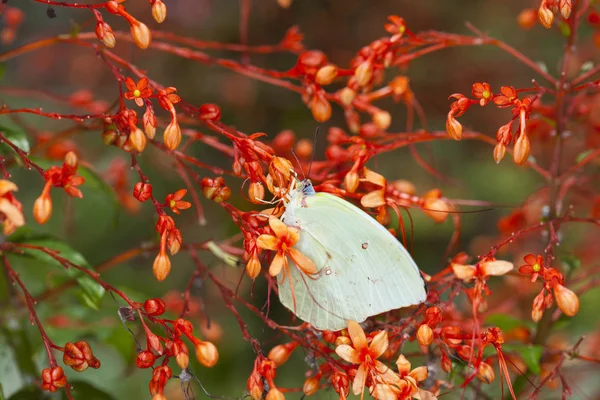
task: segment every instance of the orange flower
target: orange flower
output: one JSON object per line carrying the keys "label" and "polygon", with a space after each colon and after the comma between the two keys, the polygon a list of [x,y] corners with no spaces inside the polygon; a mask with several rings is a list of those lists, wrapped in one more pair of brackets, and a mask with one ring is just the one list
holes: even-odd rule
{"label": "orange flower", "polygon": [[0,180],[0,220],[4,221],[4,225],[3,230],[5,235],[9,235],[15,231],[17,227],[23,226],[25,222],[22,210],[22,205],[14,196],[11,192],[19,190],[13,182],[6,180]]}
{"label": "orange flower", "polygon": [[282,221],[272,215],[269,219],[269,225],[275,235],[262,234],[257,239],[257,246],[263,249],[272,250],[277,252],[269,268],[269,272],[271,276],[277,276],[283,269],[285,275],[287,275],[288,267],[287,255],[291,258],[300,270],[306,274],[314,274],[318,271],[316,265],[307,257],[293,247],[299,241],[299,230],[295,228],[286,226]]}
{"label": "orange flower", "polygon": [[500,90],[501,90],[502,95],[495,96],[493,100],[495,104],[499,107],[503,108],[511,106],[517,98],[517,93],[514,87],[510,86],[502,86]]}
{"label": "orange flower", "polygon": [[177,89],[174,87],[168,87],[158,92],[158,97],[159,103],[165,110],[170,111],[173,109],[173,105],[179,103],[182,99],[175,93]]}
{"label": "orange flower", "polygon": [[485,82],[481,83],[478,82],[472,85],[472,93],[474,97],[478,98],[481,106],[485,106],[488,102],[492,100],[493,96],[493,93],[489,84]]}
{"label": "orange flower", "polygon": [[138,106],[142,107],[144,103],[143,99],[151,96],[153,92],[152,88],[148,87],[148,78],[142,77],[137,84],[130,78],[127,78],[125,84],[129,91],[124,94],[124,97],[130,100],[134,100]]}
{"label": "orange flower", "polygon": [[531,282],[535,282],[540,274],[543,273],[544,267],[544,263],[543,258],[540,254],[537,257],[532,254],[528,254],[523,258],[526,264],[519,267],[519,273],[526,275],[531,275]]}
{"label": "orange flower", "polygon": [[385,382],[399,382],[398,378],[388,366],[377,360],[386,350],[389,344],[387,331],[381,331],[374,336],[370,344],[367,341],[365,333],[359,324],[354,321],[348,321],[348,332],[352,345],[346,344],[342,344],[336,347],[336,352],[341,358],[350,363],[359,365],[353,383],[353,390],[354,394],[361,394],[362,399],[364,390],[368,376],[374,382],[379,379]]}
{"label": "orange flower", "polygon": [[171,194],[166,195],[166,203],[171,210],[176,214],[180,214],[180,210],[187,209],[191,207],[191,203],[181,200],[186,194],[188,190],[181,189]]}
{"label": "orange flower", "polygon": [[435,396],[430,392],[418,388],[418,383],[427,379],[428,375],[428,370],[426,366],[421,366],[411,370],[411,363],[401,353],[396,362],[399,373],[398,375],[394,375],[395,379],[391,381],[384,380],[375,384],[371,388],[371,394],[377,399],[386,399],[390,398],[401,399],[415,398],[428,399],[435,399]]}

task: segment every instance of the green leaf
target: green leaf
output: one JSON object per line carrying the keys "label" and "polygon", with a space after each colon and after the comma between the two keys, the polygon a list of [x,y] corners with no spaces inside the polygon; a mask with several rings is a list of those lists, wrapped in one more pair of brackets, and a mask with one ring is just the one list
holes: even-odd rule
{"label": "green leaf", "polygon": [[32,385],[31,386],[27,386],[12,395],[8,400],[45,400],[49,398],[39,387]]}
{"label": "green leaf", "polygon": [[511,316],[506,314],[498,314],[490,314],[486,320],[486,324],[496,326],[505,332],[524,326],[527,327],[529,323],[520,319]]}
{"label": "green leaf", "polygon": [[13,362],[16,364],[20,374],[27,378],[32,379],[37,377],[38,371],[34,362],[33,357],[34,351],[26,331],[23,328],[24,321],[17,321],[13,318],[10,318],[4,321],[1,331],[6,342],[2,341],[0,343],[7,346],[8,349],[12,349]]}
{"label": "green leaf", "polygon": [[[48,264],[56,266],[65,271],[68,276],[76,279],[82,290],[81,295],[82,301],[92,308],[97,309],[100,301],[105,291],[103,287],[90,277],[81,271],[75,268],[64,268],[62,264],[50,255],[40,250],[24,248],[22,255]],[[48,235],[43,235],[27,229],[20,229],[8,238],[12,242],[26,244],[42,247],[59,252],[59,256],[66,259],[75,264],[87,269],[91,269],[91,265],[87,261],[83,255],[75,250],[63,241]]]}
{"label": "green leaf", "polygon": [[[74,387],[71,391],[74,398],[77,399],[104,400],[113,400],[114,398],[105,392],[100,390],[89,383],[79,380],[68,382]],[[63,391],[62,399],[68,400],[67,393]]]}
{"label": "green leaf", "polygon": [[[30,151],[30,145],[26,134],[24,130],[17,128],[9,128],[5,126],[0,125],[0,132],[11,142],[21,150],[27,153]],[[0,143],[0,153],[5,154],[9,154],[14,151],[8,144],[4,143]]]}
{"label": "green leaf", "polygon": [[579,163],[590,154],[596,150],[594,149],[589,149],[587,150],[586,150],[577,155],[576,159],[576,163]]}
{"label": "green leaf", "polygon": [[533,374],[537,375],[541,374],[540,359],[544,350],[543,346],[539,345],[511,344],[503,345],[503,349],[506,351],[518,353],[522,358],[528,368]]}

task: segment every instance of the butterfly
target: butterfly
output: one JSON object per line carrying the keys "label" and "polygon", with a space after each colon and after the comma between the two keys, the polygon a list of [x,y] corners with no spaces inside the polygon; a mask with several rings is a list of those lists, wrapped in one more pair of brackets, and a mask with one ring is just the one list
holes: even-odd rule
{"label": "butterfly", "polygon": [[325,192],[316,192],[310,180],[297,181],[284,200],[285,210],[280,219],[285,225],[299,229],[299,239],[293,247],[311,260],[317,267],[317,273],[308,275],[291,262],[288,269],[290,276],[278,281],[279,297],[282,304],[317,329],[336,331],[346,327],[348,320],[361,322],[372,316],[388,311],[421,303],[426,299],[425,283],[416,264],[404,246],[383,226],[365,212],[344,199]]}

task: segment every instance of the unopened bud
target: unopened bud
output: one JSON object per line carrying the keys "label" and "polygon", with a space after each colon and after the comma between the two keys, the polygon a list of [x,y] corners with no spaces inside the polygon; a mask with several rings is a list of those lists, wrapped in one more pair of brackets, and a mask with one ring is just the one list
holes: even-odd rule
{"label": "unopened bud", "polygon": [[214,344],[210,342],[204,341],[200,341],[196,346],[196,356],[199,362],[203,365],[207,367],[213,367],[217,363],[219,356],[218,350]]}
{"label": "unopened bud", "polygon": [[520,165],[526,162],[529,156],[530,150],[530,142],[526,134],[521,134],[516,141],[514,146],[513,159],[516,164]]}
{"label": "unopened bud", "polygon": [[146,49],[150,45],[151,41],[151,33],[148,27],[144,24],[138,21],[134,21],[131,25],[130,31],[135,44],[142,49]]}
{"label": "unopened bud", "polygon": [[129,138],[129,143],[132,149],[139,153],[143,152],[147,144],[147,140],[146,136],[142,130],[137,128],[132,132],[130,133]]}
{"label": "unopened bud", "polygon": [[501,161],[504,157],[506,152],[506,146],[502,143],[497,143],[497,144],[494,149],[493,154],[494,159],[497,164],[501,162]]}
{"label": "unopened bud", "polygon": [[312,114],[314,118],[317,122],[325,122],[330,119],[332,111],[330,103],[322,96],[315,96],[310,103],[310,107]]}
{"label": "unopened bud", "polygon": [[553,13],[548,7],[546,4],[545,0],[543,0],[538,10],[538,19],[541,24],[546,28],[551,28],[553,23],[554,18],[554,14]]}
{"label": "unopened bud", "polygon": [[149,368],[153,366],[156,359],[156,358],[152,352],[148,350],[145,350],[140,352],[137,356],[136,361],[136,366],[139,368]]}
{"label": "unopened bud", "polygon": [[453,112],[450,112],[447,117],[446,124],[446,130],[449,136],[455,140],[461,140],[463,131],[463,128],[459,121],[455,119],[452,113]]}
{"label": "unopened bud", "polygon": [[340,100],[344,105],[349,106],[351,105],[353,101],[356,96],[356,92],[350,88],[349,87],[345,87],[339,91],[339,94]]}
{"label": "unopened bud", "polygon": [[166,305],[164,301],[158,298],[152,298],[154,299],[149,299],[145,301],[143,306],[146,313],[147,314],[151,316],[158,316],[163,314],[166,308]]}
{"label": "unopened bud", "polygon": [[334,65],[327,65],[321,68],[316,72],[315,80],[318,84],[323,85],[328,85],[333,82],[336,77],[337,77],[338,71],[337,67]]}
{"label": "unopened bud", "polygon": [[430,326],[426,324],[422,324],[419,328],[416,335],[418,343],[423,346],[429,346],[433,341],[433,331]]}
{"label": "unopened bud", "polygon": [[73,168],[77,167],[78,163],[78,159],[77,155],[73,151],[69,151],[69,152],[65,154],[64,161],[65,164],[70,167]]}
{"label": "unopened bud", "polygon": [[272,348],[268,355],[268,358],[275,363],[278,367],[284,364],[289,358],[296,347],[297,343],[293,342],[291,343],[281,344],[276,346]]}
{"label": "unopened bud", "polygon": [[344,179],[344,186],[348,192],[353,193],[356,191],[359,185],[359,177],[357,172],[352,170],[351,171],[347,173]]}
{"label": "unopened bud", "polygon": [[562,312],[566,315],[571,317],[577,314],[579,310],[580,304],[578,296],[572,291],[560,284],[557,284],[554,288],[554,294],[556,303]]}
{"label": "unopened bud", "polygon": [[274,387],[273,387],[268,392],[265,400],[285,400],[285,396],[284,395],[281,391]]}
{"label": "unopened bud", "polygon": [[495,374],[493,369],[488,363],[482,362],[481,362],[478,370],[477,377],[483,382],[489,384],[494,381],[495,377]]}
{"label": "unopened bud", "polygon": [[51,198],[48,194],[42,193],[42,195],[37,198],[34,204],[33,210],[33,214],[36,221],[40,224],[45,224],[50,219],[52,212],[52,202]]}
{"label": "unopened bud", "polygon": [[309,396],[314,394],[318,391],[319,387],[319,380],[317,377],[313,376],[306,379],[303,385],[303,391],[304,395]]}
{"label": "unopened bud", "polygon": [[376,112],[372,115],[372,119],[375,124],[379,129],[383,131],[390,127],[391,121],[391,117],[390,113],[386,111],[381,110]]}
{"label": "unopened bud", "polygon": [[156,22],[161,23],[166,19],[167,13],[167,9],[165,4],[160,0],[155,0],[154,4],[152,6],[152,15]]}
{"label": "unopened bud", "polygon": [[175,150],[179,145],[182,139],[182,135],[180,127],[176,120],[172,120],[164,131],[163,140],[166,146],[171,150]]}
{"label": "unopened bud", "polygon": [[260,274],[261,270],[261,264],[257,256],[255,254],[254,256],[250,258],[250,259],[246,265],[246,271],[248,275],[251,279],[254,279]]}
{"label": "unopened bud", "polygon": [[371,80],[373,76],[373,66],[371,60],[367,60],[359,64],[355,71],[354,75],[359,86],[366,86]]}
{"label": "unopened bud", "polygon": [[153,266],[153,271],[154,275],[158,281],[163,281],[167,277],[170,272],[171,268],[171,263],[169,258],[165,253],[161,252],[155,259]]}

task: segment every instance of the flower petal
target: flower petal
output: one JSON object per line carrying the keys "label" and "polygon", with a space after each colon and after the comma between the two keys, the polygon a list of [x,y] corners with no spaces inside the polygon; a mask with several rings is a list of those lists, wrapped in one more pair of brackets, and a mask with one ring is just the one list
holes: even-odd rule
{"label": "flower petal", "polygon": [[141,91],[147,87],[149,82],[148,78],[144,76],[138,81],[137,85],[137,89]]}
{"label": "flower petal", "polygon": [[135,83],[132,78],[127,78],[125,82],[125,84],[127,88],[129,91],[133,91],[137,89],[137,87]]}
{"label": "flower petal", "polygon": [[424,381],[428,376],[428,368],[425,366],[421,366],[412,370],[409,375],[413,378],[418,382]]}
{"label": "flower petal", "polygon": [[306,274],[314,274],[317,272],[317,268],[313,261],[295,248],[291,248],[287,251],[289,255],[297,266]]}
{"label": "flower petal", "polygon": [[335,352],[343,359],[348,362],[355,364],[361,364],[361,360],[359,358],[359,354],[351,345],[343,344],[336,347]]}
{"label": "flower petal", "polygon": [[356,395],[361,394],[361,398],[364,391],[364,390],[366,379],[367,377],[365,369],[364,364],[361,364],[357,370],[356,376],[355,376],[352,387],[353,387],[353,393]]}
{"label": "flower petal", "polygon": [[456,277],[464,281],[468,281],[472,279],[475,275],[476,271],[475,267],[471,265],[465,265],[454,263],[453,262],[452,267],[453,271]]}
{"label": "flower petal", "polygon": [[534,272],[532,266],[528,264],[520,267],[519,266],[519,271],[521,274],[528,275],[532,274]]}
{"label": "flower petal", "polygon": [[261,234],[257,239],[257,244],[260,248],[268,250],[278,250],[279,248],[279,243],[280,243],[279,239],[271,235],[265,234]]}
{"label": "flower petal", "polygon": [[368,347],[366,336],[361,326],[357,322],[349,320],[348,323],[348,332],[351,340],[355,349],[359,351]]}
{"label": "flower petal", "polygon": [[279,219],[274,217],[270,217],[269,220],[269,224],[271,228],[277,237],[281,239],[285,237],[288,233],[288,227]]}
{"label": "flower petal", "polygon": [[17,185],[10,181],[6,180],[0,180],[0,196],[2,196],[9,192],[18,190]]}
{"label": "flower petal", "polygon": [[24,225],[24,217],[21,211],[14,205],[5,198],[0,198],[0,212],[5,214],[6,218],[13,224],[17,227]]}
{"label": "flower petal", "polygon": [[482,271],[485,276],[500,276],[505,274],[511,271],[514,267],[513,263],[507,261],[499,260],[492,261],[486,262],[481,266]]}
{"label": "flower petal", "polygon": [[382,330],[374,337],[369,347],[372,357],[377,358],[383,354],[387,348],[389,344],[388,335],[386,330]]}
{"label": "flower petal", "polygon": [[288,227],[287,234],[287,241],[291,247],[292,246],[294,245],[298,242],[299,238],[299,230],[295,228],[291,227]]}
{"label": "flower petal", "polygon": [[393,370],[383,363],[377,360],[376,359],[375,364],[376,371],[381,374],[376,378],[388,384],[398,385],[401,379]]}
{"label": "flower petal", "polygon": [[524,257],[524,261],[528,264],[533,266],[536,262],[537,261],[536,257],[532,254],[528,254]]}
{"label": "flower petal", "polygon": [[269,274],[272,276],[277,276],[282,270],[287,263],[287,260],[285,256],[278,252],[275,256],[269,268]]}

